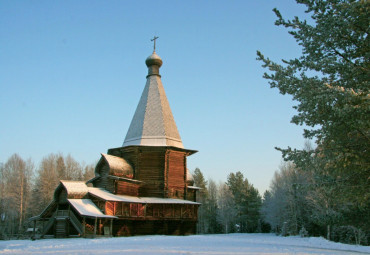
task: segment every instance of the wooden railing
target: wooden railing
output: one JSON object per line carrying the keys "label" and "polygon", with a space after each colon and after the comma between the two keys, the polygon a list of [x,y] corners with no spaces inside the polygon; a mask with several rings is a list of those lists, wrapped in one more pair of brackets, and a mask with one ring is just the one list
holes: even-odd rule
{"label": "wooden railing", "polygon": [[68,217],[69,215],[69,211],[67,210],[58,210],[57,209],[56,214],[57,212],[56,217]]}
{"label": "wooden railing", "polygon": [[72,211],[70,211],[69,214],[70,221],[71,223],[82,236],[83,234],[83,226]]}
{"label": "wooden railing", "polygon": [[58,211],[54,212],[52,216],[49,219],[46,225],[43,230],[43,234],[44,236],[53,225],[55,220],[55,217],[57,213],[57,212]]}
{"label": "wooden railing", "polygon": [[107,207],[107,214],[117,216],[121,218],[138,218],[159,219],[163,218],[182,219],[197,219],[197,209],[196,205],[187,205],[159,204],[126,204],[118,202],[111,202]]}

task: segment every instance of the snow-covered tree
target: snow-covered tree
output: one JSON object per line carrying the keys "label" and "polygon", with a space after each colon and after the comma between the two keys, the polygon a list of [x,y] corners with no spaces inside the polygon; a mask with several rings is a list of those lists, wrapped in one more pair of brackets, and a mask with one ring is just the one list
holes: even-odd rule
{"label": "snow-covered tree", "polygon": [[269,191],[265,193],[261,212],[265,221],[269,223],[275,232],[281,233],[284,226],[284,231],[288,234],[297,235],[302,226],[306,226],[310,224],[309,220],[310,208],[311,208],[307,202],[307,197],[309,185],[309,175],[295,167],[293,163],[289,162],[284,162],[280,167],[279,171],[275,172],[274,177],[271,182]]}
{"label": "snow-covered tree", "polygon": [[207,233],[217,233],[221,232],[221,226],[217,220],[218,210],[219,210],[217,201],[218,197],[218,188],[216,182],[209,178],[208,183],[208,198],[206,202],[207,210],[207,214],[206,219],[208,223],[208,228]]}
{"label": "snow-covered tree", "polygon": [[218,222],[222,225],[224,233],[228,233],[232,230],[236,215],[237,215],[237,210],[236,212],[233,196],[228,186],[223,182],[222,181],[219,185],[218,191],[218,196],[217,201],[218,205],[217,218]]}
{"label": "snow-covered tree", "polygon": [[23,229],[23,224],[26,217],[27,210],[30,205],[30,199],[32,183],[32,178],[34,166],[31,160],[24,161],[18,154],[14,154],[8,159],[3,168],[2,175],[3,190],[2,194],[3,206],[5,207],[3,212],[8,219],[17,220],[17,230],[13,224],[13,230],[18,233],[22,233]]}

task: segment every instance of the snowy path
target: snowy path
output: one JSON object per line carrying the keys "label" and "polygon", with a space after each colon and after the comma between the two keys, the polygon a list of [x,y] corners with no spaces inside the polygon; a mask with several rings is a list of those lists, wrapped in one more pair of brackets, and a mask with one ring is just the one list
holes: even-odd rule
{"label": "snowy path", "polygon": [[214,254],[228,254],[232,255],[247,254],[370,254],[370,246],[363,246],[349,245],[331,242],[321,238],[280,237],[272,234],[231,234],[227,235],[207,235],[185,236],[141,236],[117,238],[85,239],[55,239],[31,241],[27,240],[4,241],[0,241],[0,254],[109,254],[136,254],[201,254],[205,255]]}

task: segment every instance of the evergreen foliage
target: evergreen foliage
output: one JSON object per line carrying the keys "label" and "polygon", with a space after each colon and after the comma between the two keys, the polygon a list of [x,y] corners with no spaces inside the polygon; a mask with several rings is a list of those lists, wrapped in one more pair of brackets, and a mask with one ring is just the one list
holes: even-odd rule
{"label": "evergreen foliage", "polygon": [[241,172],[233,173],[230,174],[226,183],[222,182],[217,185],[212,179],[206,181],[202,173],[199,168],[196,168],[193,174],[195,185],[202,188],[198,201],[202,203],[198,212],[198,233],[221,233],[244,232],[261,232],[261,220],[260,216],[261,198],[257,190],[244,177]]}
{"label": "evergreen foliage", "polygon": [[258,223],[260,218],[260,213],[259,213],[262,201],[258,191],[244,177],[241,172],[234,173],[229,174],[226,183],[230,190],[233,195],[235,205],[236,209],[236,216],[235,220],[240,232],[256,232],[258,227]]}
{"label": "evergreen foliage", "polygon": [[[281,94],[290,94],[295,101],[297,113],[292,119],[292,123],[305,126],[304,137],[315,140],[317,147],[301,150],[289,148],[285,149],[277,148],[282,152],[284,159],[294,162],[295,168],[307,173],[310,177],[304,197],[307,201],[306,209],[312,212],[310,219],[304,219],[320,228],[319,232],[326,231],[327,238],[331,239],[332,225],[336,227],[350,225],[370,235],[370,216],[369,212],[370,196],[370,113],[370,83],[370,45],[368,36],[370,24],[370,2],[362,0],[358,1],[348,0],[297,0],[297,3],[305,5],[312,18],[308,21],[295,17],[291,20],[285,20],[278,10],[274,10],[277,16],[276,25],[285,27],[302,48],[302,56],[289,60],[282,60],[281,64],[264,57],[262,53],[257,52],[258,58],[269,71],[263,75],[269,81],[271,88],[278,88]],[[312,228],[312,234],[318,229]],[[295,220],[293,216],[288,219]]]}

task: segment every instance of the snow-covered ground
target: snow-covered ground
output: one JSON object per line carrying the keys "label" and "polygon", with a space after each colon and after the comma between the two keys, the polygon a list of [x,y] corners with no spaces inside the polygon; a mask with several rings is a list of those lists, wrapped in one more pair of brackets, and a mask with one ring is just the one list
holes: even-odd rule
{"label": "snow-covered ground", "polygon": [[330,242],[322,238],[279,237],[272,234],[230,234],[226,235],[205,235],[183,236],[141,236],[114,238],[108,238],[86,239],[81,238],[71,239],[58,239],[38,240],[34,241],[28,240],[0,241],[0,254],[133,254],[137,255],[142,254],[231,254],[235,255],[242,254],[370,254],[370,246],[359,246]]}

